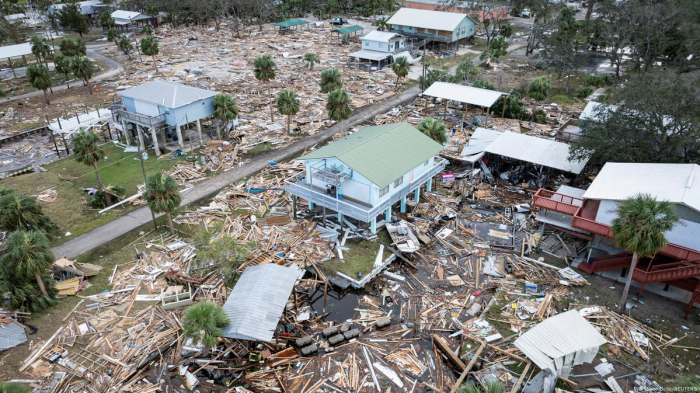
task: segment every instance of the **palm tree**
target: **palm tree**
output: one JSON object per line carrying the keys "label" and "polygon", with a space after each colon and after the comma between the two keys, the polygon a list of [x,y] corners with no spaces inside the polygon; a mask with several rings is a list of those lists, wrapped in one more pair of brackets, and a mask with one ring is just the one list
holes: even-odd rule
{"label": "palm tree", "polygon": [[303,57],[303,61],[307,64],[310,70],[313,70],[314,64],[319,64],[320,60],[316,54],[311,52],[307,52]]}
{"label": "palm tree", "polygon": [[51,87],[52,83],[48,68],[42,64],[37,63],[33,64],[30,64],[27,69],[27,76],[28,80],[33,87],[39,90],[43,90],[44,95],[46,104],[50,106],[50,102],[48,97],[47,90]]}
{"label": "palm tree", "polygon": [[296,95],[293,91],[285,90],[280,92],[277,98],[277,108],[280,113],[287,116],[287,128],[289,134],[291,131],[291,116],[296,115],[300,108],[298,99]]}
{"label": "palm tree", "polygon": [[612,222],[611,231],[617,246],[633,253],[632,260],[620,303],[619,313],[624,312],[633,274],[639,258],[652,256],[665,247],[668,243],[664,233],[672,229],[679,219],[676,214],[674,204],[667,201],[658,201],[650,195],[639,194],[624,201],[620,204],[617,211],[618,215]]}
{"label": "palm tree", "polygon": [[329,114],[329,118],[338,122],[342,122],[342,132],[345,136],[345,125],[344,121],[348,119],[352,112],[351,102],[348,93],[339,88],[330,92],[327,97],[327,103],[326,108]]}
{"label": "palm tree", "polygon": [[445,133],[446,129],[443,123],[439,119],[435,119],[431,117],[428,117],[418,124],[417,129],[438,143],[443,144],[448,140]]}
{"label": "palm tree", "polygon": [[118,47],[120,36],[119,32],[115,29],[114,28],[110,28],[107,33],[107,38],[109,42],[114,42],[115,46],[117,46]]}
{"label": "palm tree", "polygon": [[331,92],[337,89],[342,89],[342,80],[340,72],[336,69],[327,69],[321,72],[321,79],[320,86],[322,92],[327,93]]}
{"label": "palm tree", "polygon": [[71,57],[75,56],[79,54],[77,44],[75,40],[70,38],[65,38],[59,43],[59,48],[61,52],[64,56]]}
{"label": "palm tree", "polygon": [[274,121],[274,116],[273,111],[270,81],[274,79],[276,75],[275,69],[276,65],[269,55],[263,55],[256,58],[254,62],[254,72],[255,78],[262,82],[268,83],[268,96],[270,108],[271,121]]}
{"label": "palm tree", "polygon": [[5,267],[10,266],[16,276],[25,278],[34,277],[43,296],[49,296],[40,275],[52,265],[55,260],[53,255],[50,250],[50,245],[48,237],[43,232],[37,231],[31,231],[19,230],[10,233],[5,245],[5,251],[0,261]]}
{"label": "palm tree", "polygon": [[392,65],[392,69],[396,76],[397,74],[397,86],[399,82],[399,79],[407,76],[410,70],[410,65],[408,61],[405,57],[398,57]]}
{"label": "palm tree", "polygon": [[[76,161],[93,167],[95,174],[99,190],[104,191],[98,168],[97,163],[104,158],[104,150],[98,145],[99,141],[99,136],[91,131],[82,130],[72,135],[72,139],[74,152]],[[105,192],[105,196],[108,206],[112,206],[111,196],[109,193]]]}
{"label": "palm tree", "polygon": [[49,234],[57,230],[57,226],[43,213],[41,205],[38,204],[35,198],[19,194],[12,192],[8,192],[0,198],[0,229],[10,232],[20,230],[38,230],[46,232]]}
{"label": "palm tree", "polygon": [[225,326],[230,322],[221,308],[212,302],[200,302],[191,306],[185,311],[183,327],[185,338],[191,338],[195,342],[200,340],[207,348],[215,347],[217,343],[217,339],[222,333],[221,328]]}
{"label": "palm tree", "polygon": [[[221,93],[215,96],[213,102],[214,110],[214,116],[217,122],[222,121],[224,122],[224,126],[230,121],[235,120],[238,116],[238,109],[236,101],[230,94]],[[221,139],[220,128],[217,123],[216,129],[217,135],[217,139]]]}
{"label": "palm tree", "polygon": [[93,76],[94,70],[92,63],[89,58],[83,55],[78,55],[72,59],[71,64],[71,68],[75,76],[83,80],[87,86],[89,90],[89,94],[92,95],[93,94],[93,90],[91,85],[89,79]]}
{"label": "palm tree", "polygon": [[145,36],[147,37],[142,38],[140,42],[140,46],[141,52],[148,56],[152,56],[154,63],[155,71],[157,75],[158,70],[155,57],[159,52],[158,41],[154,37],[150,36]]}
{"label": "palm tree", "polygon": [[172,235],[175,233],[171,215],[171,212],[180,205],[181,199],[178,189],[179,185],[172,176],[160,173],[156,173],[149,176],[146,183],[146,190],[144,197],[148,203],[150,209],[157,213],[166,213],[169,228]]}
{"label": "palm tree", "polygon": [[131,55],[130,55],[134,48],[133,44],[132,43],[127,37],[123,36],[122,35],[119,39],[118,43],[118,47],[122,52],[123,53],[128,56],[129,60],[131,60]]}
{"label": "palm tree", "polygon": [[48,43],[48,41],[45,37],[41,37],[37,35],[33,35],[30,40],[32,55],[33,53],[39,62],[43,61],[48,69],[48,58],[51,53],[51,49]]}
{"label": "palm tree", "polygon": [[374,26],[376,26],[378,31],[387,31],[390,29],[390,25],[388,24],[388,20],[386,17],[382,17],[374,22]]}
{"label": "palm tree", "polygon": [[68,88],[70,88],[69,83],[69,73],[71,72],[70,59],[62,55],[57,55],[54,59],[54,63],[56,72],[64,74],[66,78],[66,83]]}

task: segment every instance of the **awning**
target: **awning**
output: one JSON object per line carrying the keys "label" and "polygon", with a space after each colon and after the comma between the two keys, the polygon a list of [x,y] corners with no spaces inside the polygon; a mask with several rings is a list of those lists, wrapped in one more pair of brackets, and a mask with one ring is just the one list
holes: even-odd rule
{"label": "awning", "polygon": [[359,25],[353,25],[351,26],[350,26],[339,28],[332,30],[332,32],[342,34],[348,34],[364,30],[364,27],[363,27]]}
{"label": "awning", "polygon": [[31,43],[24,43],[20,44],[4,46],[0,47],[0,59],[4,59],[22,56],[32,54],[31,47]]}
{"label": "awning", "polygon": [[569,160],[569,145],[564,143],[532,136],[507,131],[498,137],[484,149],[485,152],[526,162],[576,174],[580,174],[589,159],[579,160]]}
{"label": "awning", "polygon": [[490,108],[502,96],[507,96],[510,94],[497,91],[472,87],[456,84],[444,82],[435,82],[422,94],[429,96],[468,104],[486,108]]}
{"label": "awning", "polygon": [[390,55],[389,53],[373,51],[369,50],[361,50],[356,52],[350,53],[348,56],[360,59],[370,60],[374,61],[378,61],[387,59]]}
{"label": "awning", "polygon": [[276,23],[275,22],[275,26],[280,27],[289,27],[307,24],[311,22],[301,19],[290,19],[282,22]]}

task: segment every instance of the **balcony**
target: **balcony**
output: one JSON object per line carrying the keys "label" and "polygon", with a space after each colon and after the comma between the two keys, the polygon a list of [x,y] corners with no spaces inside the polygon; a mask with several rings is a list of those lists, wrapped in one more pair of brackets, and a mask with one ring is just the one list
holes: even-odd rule
{"label": "balcony", "polygon": [[447,160],[437,158],[435,163],[429,170],[400,189],[393,192],[390,197],[371,207],[365,206],[345,199],[341,199],[330,196],[314,187],[304,181],[304,172],[299,173],[285,180],[284,189],[289,193],[318,205],[335,211],[363,222],[369,222],[395,203],[399,201],[418,188],[429,179],[436,175],[444,169],[447,163]]}
{"label": "balcony", "polygon": [[543,208],[565,214],[573,216],[583,204],[583,199],[566,195],[543,189],[539,189],[534,197],[534,205]]}
{"label": "balcony", "polygon": [[125,107],[117,103],[112,106],[112,111],[113,115],[117,115],[119,119],[125,121],[137,124],[147,128],[156,128],[165,124],[166,120],[165,113],[157,116],[150,116],[128,111]]}
{"label": "balcony", "polygon": [[311,168],[311,177],[316,179],[320,179],[327,183],[332,184],[338,187],[343,181],[352,177],[352,170],[349,168],[336,167],[334,166],[329,167],[323,166],[319,166],[323,163],[322,161],[315,165],[320,165],[318,166],[313,165]]}

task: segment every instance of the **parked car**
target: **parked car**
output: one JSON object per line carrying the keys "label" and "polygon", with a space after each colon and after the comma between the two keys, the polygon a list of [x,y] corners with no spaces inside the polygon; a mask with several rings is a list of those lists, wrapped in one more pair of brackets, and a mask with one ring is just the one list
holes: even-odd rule
{"label": "parked car", "polygon": [[336,25],[343,25],[348,23],[348,20],[345,18],[340,17],[336,17],[332,19],[331,24]]}
{"label": "parked car", "polygon": [[524,9],[522,10],[521,10],[518,16],[524,18],[529,18],[533,15],[531,15],[531,11],[528,9]]}

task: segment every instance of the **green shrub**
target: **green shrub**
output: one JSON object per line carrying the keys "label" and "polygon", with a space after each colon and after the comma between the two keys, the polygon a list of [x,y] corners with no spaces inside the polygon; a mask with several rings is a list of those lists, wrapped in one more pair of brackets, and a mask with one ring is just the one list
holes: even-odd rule
{"label": "green shrub", "polygon": [[544,110],[540,109],[536,109],[533,113],[531,118],[533,122],[542,124],[546,122],[547,116],[546,112]]}
{"label": "green shrub", "polygon": [[546,99],[548,95],[549,91],[551,87],[551,82],[548,78],[544,77],[540,77],[531,81],[528,87],[528,96],[538,101],[542,101]]}
{"label": "green shrub", "polygon": [[593,88],[589,86],[584,86],[586,87],[582,87],[577,90],[577,96],[582,99],[584,99],[589,96],[593,93]]}

